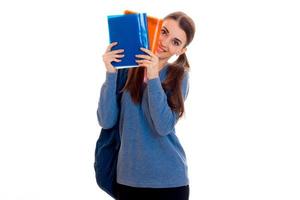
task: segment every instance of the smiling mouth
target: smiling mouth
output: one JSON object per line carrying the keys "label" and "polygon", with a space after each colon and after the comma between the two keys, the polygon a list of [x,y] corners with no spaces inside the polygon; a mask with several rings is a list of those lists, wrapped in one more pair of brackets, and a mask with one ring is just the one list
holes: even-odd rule
{"label": "smiling mouth", "polygon": [[158,51],[161,52],[166,52],[166,50],[159,45],[158,46]]}

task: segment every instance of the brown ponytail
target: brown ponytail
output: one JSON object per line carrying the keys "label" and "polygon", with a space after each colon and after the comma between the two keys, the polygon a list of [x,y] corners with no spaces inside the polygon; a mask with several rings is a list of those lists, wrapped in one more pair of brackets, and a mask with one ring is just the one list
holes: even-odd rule
{"label": "brown ponytail", "polygon": [[166,79],[165,80],[162,84],[162,88],[163,87],[165,91],[169,91],[170,92],[170,96],[168,96],[168,103],[170,107],[173,111],[177,112],[179,116],[179,118],[183,115],[184,111],[184,100],[182,94],[182,81],[184,78],[184,73],[188,73],[189,69],[189,64],[185,53],[179,56],[176,61],[168,66]]}

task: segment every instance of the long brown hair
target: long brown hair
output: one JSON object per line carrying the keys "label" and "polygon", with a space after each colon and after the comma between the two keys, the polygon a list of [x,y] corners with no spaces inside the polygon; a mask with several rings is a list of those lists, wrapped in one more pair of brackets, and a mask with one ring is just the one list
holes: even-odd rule
{"label": "long brown hair", "polygon": [[[167,69],[167,75],[165,80],[163,81],[162,86],[165,92],[169,91],[168,92],[169,95],[167,96],[168,104],[172,110],[179,114],[179,119],[183,115],[184,111],[184,102],[181,89],[181,84],[184,77],[185,71],[189,71],[190,67],[185,53],[179,56],[176,61],[170,64]],[[145,68],[143,67],[135,67],[137,68],[132,68],[128,70],[128,77],[125,85],[122,91],[127,90],[130,94],[133,102],[137,104],[141,102],[143,91],[143,83]],[[165,17],[164,20],[168,19],[172,19],[178,22],[180,28],[186,33],[187,41],[184,47],[190,44],[194,36],[195,30],[195,26],[193,20],[183,12],[173,12]]]}

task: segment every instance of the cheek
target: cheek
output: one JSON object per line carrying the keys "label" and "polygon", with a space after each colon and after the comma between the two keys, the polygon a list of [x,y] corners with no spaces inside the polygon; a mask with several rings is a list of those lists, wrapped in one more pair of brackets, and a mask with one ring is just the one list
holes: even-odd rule
{"label": "cheek", "polygon": [[168,54],[171,56],[173,56],[175,53],[176,55],[177,49],[173,47],[169,47]]}
{"label": "cheek", "polygon": [[158,58],[163,59],[164,59],[168,58],[172,56],[170,53],[171,52],[164,52],[162,53],[157,53]]}
{"label": "cheek", "polygon": [[172,47],[168,47],[168,51],[167,52],[159,53],[156,55],[161,59],[169,58],[176,54],[177,50],[177,48]]}

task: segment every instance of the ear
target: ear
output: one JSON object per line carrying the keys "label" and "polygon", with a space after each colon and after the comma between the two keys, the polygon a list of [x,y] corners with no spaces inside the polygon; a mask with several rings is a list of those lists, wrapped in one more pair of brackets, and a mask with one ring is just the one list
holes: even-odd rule
{"label": "ear", "polygon": [[187,50],[186,46],[185,48],[183,48],[176,53],[177,56],[179,56],[187,51]]}

